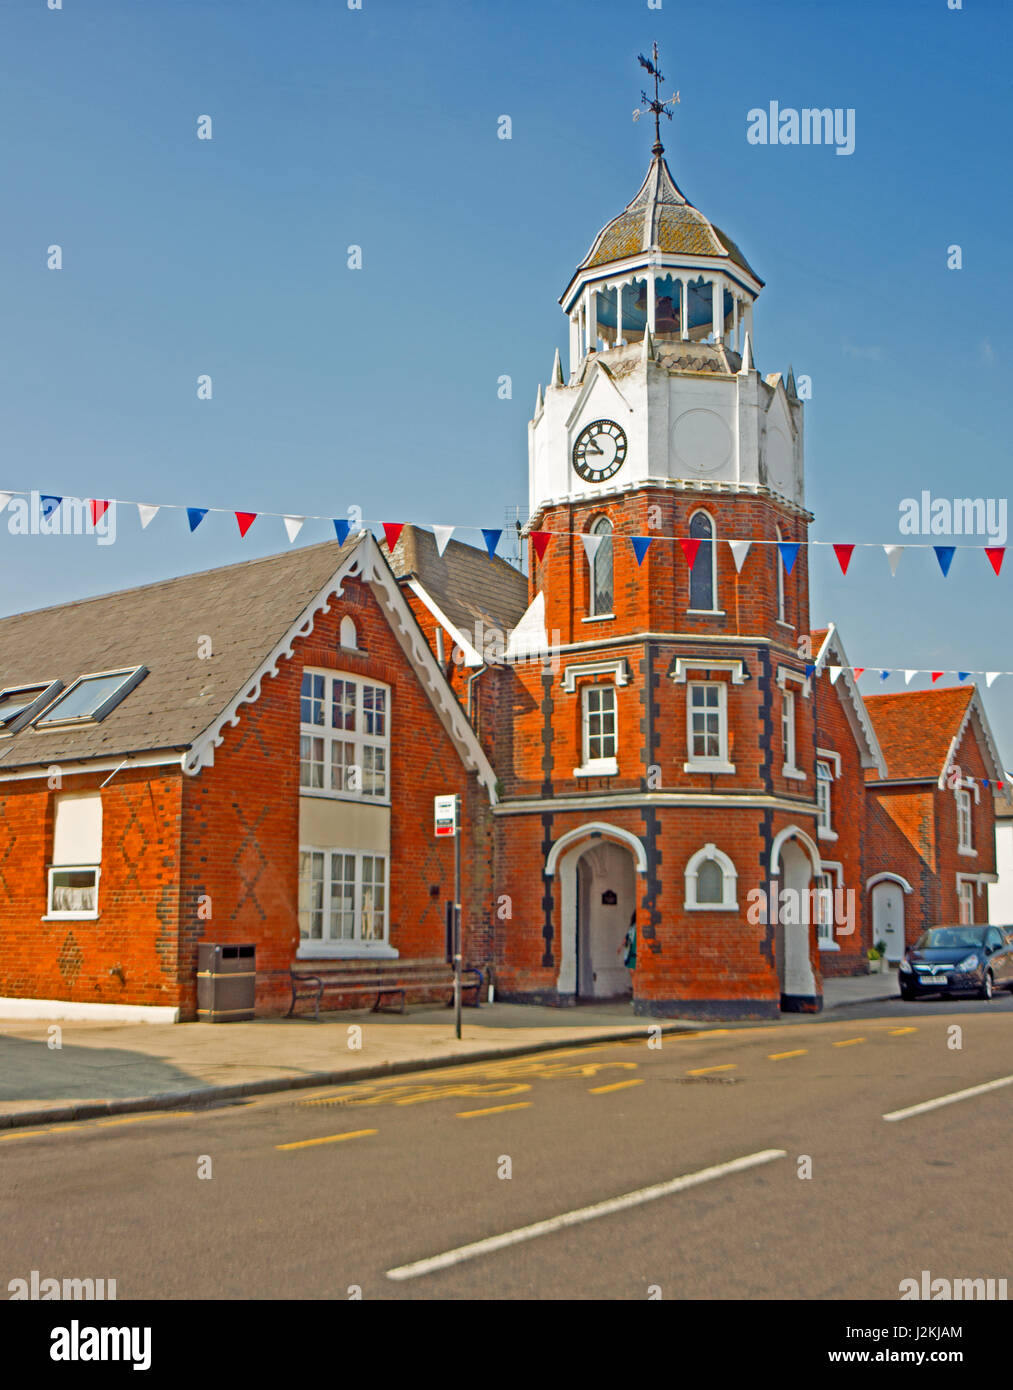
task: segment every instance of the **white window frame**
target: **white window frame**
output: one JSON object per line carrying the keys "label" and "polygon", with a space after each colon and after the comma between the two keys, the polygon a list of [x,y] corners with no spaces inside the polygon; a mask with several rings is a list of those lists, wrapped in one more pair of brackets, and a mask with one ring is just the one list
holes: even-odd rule
{"label": "white window frame", "polygon": [[[95,724],[100,722],[127,697],[148,673],[148,668],[142,665],[85,674],[77,678],[57,695],[35,719],[36,732],[45,732]],[[121,676],[121,681],[90,714],[61,717],[56,713],[60,704],[86,681]]]}
{"label": "white window frame", "polygon": [[[55,858],[47,867],[47,902],[45,920],[97,920],[100,912],[100,890],[101,862],[104,809],[100,793],[87,793],[81,796],[71,793],[65,793],[56,799],[54,815],[52,852]],[[99,862],[55,863],[58,809],[60,800],[97,802]],[[91,909],[59,909],[54,906],[54,876],[61,873],[92,874],[95,907]]]}
{"label": "white window frame", "polygon": [[971,792],[959,787],[955,792],[957,819],[958,852],[964,855],[976,857],[977,853],[973,844],[973,818]]}
{"label": "white window frame", "polygon": [[[728,761],[728,719],[727,704],[728,684],[722,681],[699,681],[687,680],[686,687],[687,760],[683,768],[684,772],[721,773],[735,773],[735,766]],[[719,693],[717,706],[719,751],[718,755],[710,757],[694,754],[693,693],[696,689],[705,689],[715,687]],[[704,706],[704,712],[709,712],[709,707]]]}
{"label": "white window frame", "polygon": [[[99,903],[101,865],[50,865],[47,874],[47,908],[45,920],[97,920],[100,911]],[[76,873],[91,872],[94,876],[95,909],[91,910],[79,910],[57,909],[53,907],[54,875],[67,872]]]}
{"label": "white window frame", "polygon": [[[687,861],[684,877],[685,889],[684,909],[696,911],[732,911],[738,909],[737,896],[737,873],[733,861],[712,843],[707,843]],[[700,868],[707,860],[717,863],[722,873],[722,900],[717,903],[697,901],[697,882]]]}
{"label": "white window frame", "polygon": [[[615,528],[609,517],[601,514],[591,525],[588,534],[600,536],[601,540],[596,548],[594,559],[589,562],[589,584],[588,619],[597,621],[615,617],[615,548],[614,544]],[[596,606],[597,591],[596,582],[596,570],[598,555],[606,544],[611,548],[612,558],[612,580],[611,603],[607,611],[598,612]]]}
{"label": "white window frame", "polygon": [[818,758],[816,783],[817,801],[817,823],[818,837],[822,839],[836,839],[837,836],[832,827],[832,786],[834,778],[830,763],[822,758]]}
{"label": "white window frame", "polygon": [[[300,794],[336,800],[360,802],[370,805],[391,805],[391,779],[390,736],[392,711],[391,688],[385,683],[351,673],[325,668],[305,667],[300,680]],[[306,677],[319,677],[324,679],[323,702],[326,720],[330,720],[333,707],[333,686],[335,681],[356,686],[356,726],[354,730],[335,729],[330,723],[318,724],[303,723],[301,718],[302,682]],[[353,762],[348,766],[358,766],[361,774],[359,788],[335,787],[332,778],[334,763],[332,750],[336,744],[353,744]],[[365,731],[366,714],[363,693],[365,689],[379,689],[385,693],[384,734],[380,737]],[[311,765],[316,761],[303,758],[303,739],[321,740],[323,744],[323,786],[303,785],[303,766],[309,761]],[[366,750],[379,749],[383,752],[385,778],[383,795],[366,790],[365,770]]]}
{"label": "white window frame", "polygon": [[[785,760],[780,773],[786,779],[802,782],[807,780],[805,771],[797,766],[797,711],[796,694],[801,693],[805,699],[809,697],[811,687],[808,678],[786,667],[779,666],[775,683],[782,693],[781,732],[782,749],[785,754]],[[789,735],[787,742],[789,746],[785,749],[785,733],[786,727]],[[797,686],[797,690],[789,688],[789,681]]]}
{"label": "white window frame", "polygon": [[[320,855],[323,859],[322,908],[321,935],[320,939],[303,937],[303,909],[302,904],[303,880],[300,860],[298,925],[299,933],[298,958],[328,958],[349,957],[394,959],[399,956],[398,950],[390,946],[391,906],[390,873],[390,854],[335,847],[300,845],[299,854]],[[353,919],[356,931],[361,933],[362,927],[364,860],[382,861],[384,868],[384,886],[385,894],[382,938],[367,938],[357,935],[351,938],[333,938],[325,934],[330,929],[331,909],[332,860],[334,856],[351,857],[354,861]]]}
{"label": "white window frame", "polygon": [[816,884],[815,889],[817,896],[815,904],[816,910],[815,918],[817,946],[820,951],[841,951],[840,943],[836,938],[834,916],[834,893],[840,886],[842,867],[840,863],[821,861],[820,871],[816,876],[817,880],[826,880]]}
{"label": "white window frame", "polygon": [[[974,909],[975,887],[974,879],[957,877],[958,913],[961,925],[978,925],[974,920]],[[964,909],[966,905],[968,916],[964,922]]]}
{"label": "white window frame", "polygon": [[[581,689],[581,743],[582,765],[574,770],[574,777],[589,776],[609,776],[618,774],[618,708],[617,687],[611,684],[599,683],[589,683]],[[611,696],[613,727],[612,739],[615,752],[612,756],[592,757],[590,745],[591,736],[589,703],[592,692],[610,692]]]}

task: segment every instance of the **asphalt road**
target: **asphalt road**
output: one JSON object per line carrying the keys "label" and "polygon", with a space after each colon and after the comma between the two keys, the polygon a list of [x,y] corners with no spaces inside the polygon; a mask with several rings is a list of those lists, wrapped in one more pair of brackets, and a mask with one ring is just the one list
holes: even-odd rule
{"label": "asphalt road", "polygon": [[[538,1298],[675,1299],[897,1299],[904,1278],[1013,1277],[1010,1260],[1013,1047],[1013,999],[1003,996],[988,1004],[940,1001],[859,1006],[817,1019],[664,1038],[660,1049],[639,1041],[591,1046],[307,1093],[296,1092],[180,1115],[145,1114],[0,1135],[0,1294],[15,1277],[114,1277],[120,1298],[192,1298],[391,1299]],[[883,1115],[997,1081],[1004,1083],[932,1109],[886,1121]],[[507,1235],[498,1248],[461,1252],[464,1246]],[[586,1209],[634,1193],[619,1209]]]}

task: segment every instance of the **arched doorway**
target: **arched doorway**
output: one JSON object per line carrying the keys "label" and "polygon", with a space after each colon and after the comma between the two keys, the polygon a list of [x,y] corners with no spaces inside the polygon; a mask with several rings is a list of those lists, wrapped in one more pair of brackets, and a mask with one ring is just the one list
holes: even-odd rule
{"label": "arched doorway", "polygon": [[874,883],[872,889],[872,945],[882,941],[886,946],[886,959],[893,964],[903,959],[905,949],[905,931],[904,890],[900,879],[883,877]]}
{"label": "arched doorway", "polygon": [[785,1012],[814,1011],[821,1007],[822,999],[812,967],[812,919],[810,890],[814,877],[820,870],[819,852],[811,838],[797,826],[788,826],[777,835],[772,846],[770,871],[772,880],[779,888],[777,919],[775,927],[775,948],[781,996],[780,1007]]}
{"label": "arched doorway", "polygon": [[562,836],[551,849],[546,865],[546,876],[558,880],[560,909],[560,963],[557,981],[557,994],[582,999],[597,999],[631,997],[634,973],[624,965],[626,932],[635,916],[638,895],[637,875],[646,872],[647,860],[642,843],[632,833],[604,823],[592,823]]}
{"label": "arched doorway", "polygon": [[581,853],[577,862],[576,943],[576,992],[578,999],[632,997],[632,971],[624,965],[626,934],[636,911],[635,868],[630,851],[614,842],[602,841]]}

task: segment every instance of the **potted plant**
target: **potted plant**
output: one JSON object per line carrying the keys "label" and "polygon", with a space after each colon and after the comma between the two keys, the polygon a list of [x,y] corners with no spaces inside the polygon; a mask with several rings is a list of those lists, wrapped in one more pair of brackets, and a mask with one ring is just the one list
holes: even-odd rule
{"label": "potted plant", "polygon": [[886,956],[886,945],[884,941],[880,941],[867,951],[870,973],[887,973],[889,966]]}

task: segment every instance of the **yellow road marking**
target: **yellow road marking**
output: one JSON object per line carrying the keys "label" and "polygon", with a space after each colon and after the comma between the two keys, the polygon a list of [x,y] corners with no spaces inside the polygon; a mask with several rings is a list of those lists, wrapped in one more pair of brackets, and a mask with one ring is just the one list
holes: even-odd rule
{"label": "yellow road marking", "polygon": [[516,1103],[465,1112],[457,1112],[457,1118],[467,1118],[500,1113],[508,1111],[531,1107],[532,1102],[518,1102]]}
{"label": "yellow road marking", "polygon": [[701,1068],[692,1070],[687,1073],[689,1075],[701,1075],[706,1073],[731,1069],[736,1069],[737,1064],[723,1064],[714,1066]]}
{"label": "yellow road marking", "polygon": [[158,1111],[121,1117],[113,1119],[95,1122],[97,1127],[126,1124],[156,1118],[190,1117],[194,1112],[170,1112]]}
{"label": "yellow road marking", "polygon": [[801,1049],[797,1050],[789,1051],[773,1054],[768,1054],[768,1060],[779,1060],[787,1058],[795,1057],[807,1054],[808,1049]]}
{"label": "yellow road marking", "polygon": [[329,1136],[274,1146],[278,1150],[292,1150],[372,1135],[379,1132],[375,1129],[368,1129]]}
{"label": "yellow road marking", "polygon": [[33,1137],[77,1130],[83,1127],[102,1127],[158,1118],[167,1118],[189,1116],[194,1112],[153,1111],[106,1120],[86,1120],[51,1126],[39,1130],[16,1129],[9,1133],[0,1134],[0,1142],[27,1137]]}
{"label": "yellow road marking", "polygon": [[863,1043],[867,1040],[863,1037],[849,1039],[838,1041],[831,1044],[835,1047],[841,1047]]}
{"label": "yellow road marking", "polygon": [[639,1085],[644,1083],[644,1078],[639,1078],[610,1084],[593,1088],[589,1088],[589,1094],[601,1094]]}
{"label": "yellow road marking", "polygon": [[898,1035],[910,1033],[917,1031],[917,1027],[902,1027],[891,1029],[889,1031],[891,1035]]}

